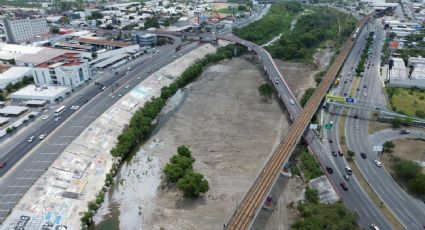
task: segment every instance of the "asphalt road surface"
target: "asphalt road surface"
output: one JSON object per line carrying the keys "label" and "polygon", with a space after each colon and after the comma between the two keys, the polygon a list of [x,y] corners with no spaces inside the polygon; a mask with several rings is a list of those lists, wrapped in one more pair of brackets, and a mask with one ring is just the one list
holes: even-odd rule
{"label": "asphalt road surface", "polygon": [[[358,155],[363,152],[367,154],[367,159],[363,159],[359,156],[355,157],[355,161],[365,178],[379,197],[407,229],[422,229],[425,224],[425,204],[408,194],[396,183],[392,177],[384,167],[379,168],[374,164],[373,160],[377,159],[377,153],[373,151],[373,145],[377,143],[369,142],[368,135],[368,124],[371,114],[368,110],[351,109],[345,127],[345,134],[349,148]],[[375,24],[377,38],[372,52],[372,56],[369,60],[371,64],[370,67],[365,69],[365,77],[361,78],[361,83],[359,89],[354,97],[362,99],[359,105],[367,105],[371,107],[378,107],[377,103],[381,103],[386,100],[381,87],[381,82],[378,77],[378,67],[380,63],[379,57],[383,41],[385,37],[381,25]],[[354,115],[358,115],[358,119],[354,119]],[[366,88],[362,87],[363,85],[370,86]],[[379,132],[378,137],[384,134]],[[404,137],[399,134],[399,139]],[[393,131],[392,134],[399,131]]]}

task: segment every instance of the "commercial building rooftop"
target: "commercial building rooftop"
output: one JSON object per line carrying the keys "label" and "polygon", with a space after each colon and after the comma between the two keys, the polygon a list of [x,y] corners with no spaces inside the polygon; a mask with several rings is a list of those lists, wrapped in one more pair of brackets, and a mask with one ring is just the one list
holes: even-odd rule
{"label": "commercial building rooftop", "polygon": [[54,44],[54,47],[58,46],[61,47],[67,47],[77,49],[85,50],[89,50],[93,49],[93,46],[85,45],[81,45],[72,43],[62,42],[58,42]]}
{"label": "commercial building rooftop", "polygon": [[0,108],[0,114],[5,115],[13,115],[15,116],[23,113],[29,109],[28,107],[20,106],[6,106],[2,108]]}
{"label": "commercial building rooftop", "polygon": [[394,64],[390,72],[390,79],[391,81],[396,80],[404,80],[408,79],[407,75],[407,71],[405,65],[405,64],[402,58],[392,58]]}
{"label": "commercial building rooftop", "polygon": [[61,66],[68,66],[79,65],[83,63],[81,60],[80,55],[77,53],[66,53],[53,58],[48,60],[44,62],[37,65],[36,67],[41,68],[49,68],[47,67],[53,68]]}
{"label": "commercial building rooftop", "polygon": [[417,64],[414,68],[413,72],[411,74],[411,79],[425,80],[425,65],[423,64]]}

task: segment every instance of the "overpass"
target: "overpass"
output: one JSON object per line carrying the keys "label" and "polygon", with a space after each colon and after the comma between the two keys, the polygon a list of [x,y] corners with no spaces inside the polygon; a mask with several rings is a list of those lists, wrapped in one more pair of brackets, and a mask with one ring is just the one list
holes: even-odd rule
{"label": "overpass", "polygon": [[[351,50],[354,44],[350,37],[345,43],[337,58],[324,77],[322,81],[304,108],[299,112],[301,108],[290,104],[288,100],[283,100],[291,116],[294,121],[287,134],[266,163],[258,175],[253,184],[246,194],[236,210],[225,227],[230,230],[239,229],[248,229],[252,223],[262,206],[273,185],[279,176],[282,166],[287,160],[301,138],[305,132],[305,130],[319,106],[326,93],[333,82],[335,77]],[[256,52],[262,59],[265,68],[268,72],[270,78],[276,77],[286,85],[286,95],[295,98],[275,65],[270,55],[260,47],[252,43],[243,40],[231,35],[217,37],[221,39],[234,42],[243,45]],[[363,27],[369,19],[371,15],[369,15],[360,22],[359,27]],[[313,138],[314,132],[312,131],[305,136],[306,139]],[[278,95],[281,97],[285,95]]]}

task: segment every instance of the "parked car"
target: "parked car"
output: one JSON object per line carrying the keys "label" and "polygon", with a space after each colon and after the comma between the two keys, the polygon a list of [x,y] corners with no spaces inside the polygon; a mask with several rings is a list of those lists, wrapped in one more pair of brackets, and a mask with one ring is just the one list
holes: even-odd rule
{"label": "parked car", "polygon": [[362,153],[360,154],[363,159],[366,159],[367,157],[368,156],[364,153]]}
{"label": "parked car", "polygon": [[380,161],[376,160],[374,160],[374,162],[377,167],[381,167],[382,165],[382,163]]}
{"label": "parked car", "polygon": [[344,183],[346,182],[341,182],[340,185],[344,191],[348,191],[348,186]]}

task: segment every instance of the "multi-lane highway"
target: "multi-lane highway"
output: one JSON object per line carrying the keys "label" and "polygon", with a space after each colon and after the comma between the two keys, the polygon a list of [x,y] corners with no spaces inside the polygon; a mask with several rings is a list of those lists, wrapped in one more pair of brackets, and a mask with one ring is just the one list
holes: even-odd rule
{"label": "multi-lane highway", "polygon": [[[377,153],[373,151],[373,145],[382,143],[371,142],[368,138],[368,130],[369,120],[371,115],[370,111],[355,109],[351,109],[349,113],[345,126],[345,134],[347,141],[348,147],[358,155],[355,161],[362,173],[375,192],[399,220],[406,229],[421,229],[425,222],[425,204],[405,192],[394,180],[384,167],[380,168],[375,165],[373,161],[378,158]],[[359,89],[354,96],[359,99],[359,105],[367,105],[371,107],[376,107],[385,103],[385,96],[383,93],[382,84],[378,77],[378,66],[380,66],[379,56],[381,52],[383,41],[385,37],[383,29],[379,23],[375,23],[373,26],[376,36],[375,43],[373,44],[372,51],[366,63],[369,67],[365,69],[364,77],[360,79]],[[359,155],[361,153],[366,153],[368,159],[362,159]],[[383,136],[378,134],[378,137]],[[396,131],[390,133],[398,132]]]}
{"label": "multi-lane highway", "polygon": [[[295,121],[288,133],[277,149],[258,176],[254,184],[245,196],[237,210],[228,222],[227,229],[245,229],[249,227],[253,218],[255,217],[264,200],[276,178],[282,163],[287,160],[288,155],[293,151],[292,146],[296,143],[295,139],[298,134],[301,136],[305,127],[309,120],[303,120],[313,115],[315,111],[307,111],[318,104],[332,82],[338,71],[351,49],[353,42],[347,41],[343,49],[325,77],[323,82],[321,83],[304,110],[300,114],[300,115]],[[280,77],[275,66],[269,55],[259,47],[253,44],[234,37],[220,37],[223,39],[232,41],[244,45],[253,50],[258,54],[263,62],[265,68],[274,82],[276,77]],[[372,216],[377,218],[385,227],[391,228],[376,208],[372,205],[375,209]],[[284,100],[286,106],[291,110],[291,100]],[[283,95],[294,98],[292,94],[288,89]],[[302,130],[297,131],[296,126],[304,126]],[[367,197],[365,203],[371,203]],[[277,80],[282,84],[282,80]],[[367,19],[361,22],[363,24]],[[295,134],[293,132],[301,132]]]}
{"label": "multi-lane highway", "polygon": [[[76,138],[86,127],[113,104],[118,99],[118,93],[125,94],[133,87],[147,77],[154,71],[158,70],[178,57],[200,46],[194,43],[183,47],[175,56],[175,47],[180,45],[180,39],[176,38],[175,43],[162,49],[147,60],[134,62],[130,65],[132,70],[127,74],[121,77],[121,72],[127,71],[127,65],[118,70],[120,74],[109,73],[105,73],[103,77],[97,81],[107,87],[103,91],[97,86],[91,85],[86,88],[83,95],[73,98],[65,103],[68,107],[62,115],[60,120],[56,122],[51,117],[50,120],[44,121],[37,127],[28,132],[27,137],[32,135],[37,136],[46,133],[47,137],[41,141],[37,139],[29,144],[25,138],[6,154],[1,160],[7,162],[6,167],[2,169],[2,179],[0,183],[0,220],[3,220],[14,206],[29,188],[50,165],[72,140]],[[81,108],[77,110],[69,110],[70,105],[79,105]],[[109,96],[112,92],[111,86],[114,85],[114,98]],[[125,85],[130,85],[131,87],[126,89]],[[116,83],[120,83],[118,89]]]}

